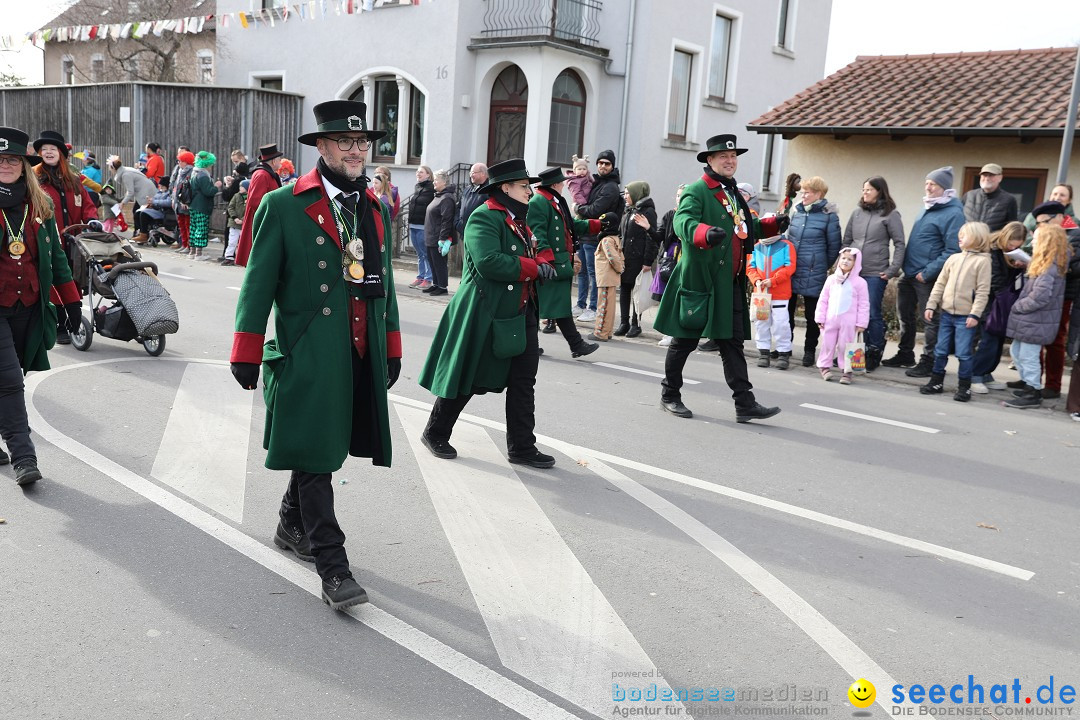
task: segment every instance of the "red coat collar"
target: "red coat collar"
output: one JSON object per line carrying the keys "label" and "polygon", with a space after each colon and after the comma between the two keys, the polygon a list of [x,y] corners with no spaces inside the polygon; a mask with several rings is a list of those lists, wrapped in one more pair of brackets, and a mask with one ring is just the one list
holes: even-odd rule
{"label": "red coat collar", "polygon": [[706,184],[709,189],[715,189],[721,186],[720,182],[714,179],[706,173],[703,172],[702,179]]}
{"label": "red coat collar", "polygon": [[[489,198],[484,204],[490,209],[505,212],[505,221],[507,225],[517,235],[521,235],[520,229],[516,226],[509,210],[493,198]],[[532,234],[531,230],[525,222],[525,218],[521,218],[522,223],[525,227],[526,236],[531,238]]]}
{"label": "red coat collar", "polygon": [[296,195],[313,188],[317,188],[322,189],[322,179],[318,172],[317,167],[313,169],[298,179],[293,186],[293,194]]}

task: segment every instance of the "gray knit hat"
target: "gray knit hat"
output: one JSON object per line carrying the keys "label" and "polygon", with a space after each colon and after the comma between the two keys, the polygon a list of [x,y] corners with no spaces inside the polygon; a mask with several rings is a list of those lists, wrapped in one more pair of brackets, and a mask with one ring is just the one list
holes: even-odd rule
{"label": "gray knit hat", "polygon": [[953,187],[953,166],[945,166],[929,172],[926,177],[947,191]]}

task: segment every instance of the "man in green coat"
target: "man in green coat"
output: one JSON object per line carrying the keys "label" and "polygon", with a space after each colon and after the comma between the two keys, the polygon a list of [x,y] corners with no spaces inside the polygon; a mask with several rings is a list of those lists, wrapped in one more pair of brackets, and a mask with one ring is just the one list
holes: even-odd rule
{"label": "man in green coat", "polygon": [[787,216],[755,219],[737,187],[735,177],[739,155],[748,151],[738,147],[735,135],[725,134],[709,138],[706,150],[698,154],[697,161],[706,163],[703,176],[683,190],[674,218],[674,229],[682,243],[682,255],[665,289],[654,323],[655,330],[673,336],[666,358],[661,398],[661,408],[679,417],[690,418],[693,414],[681,401],[682,367],[702,336],[718,341],[726,381],[734,396],[737,423],[775,416],[781,409],[759,405],[753,394],[742,346],[748,332],[746,257],[752,250],[756,238],[780,234],[787,226]]}
{"label": "man in green coat", "polygon": [[[372,458],[373,465],[392,465],[387,390],[396,382],[402,363],[397,302],[386,239],[390,237],[390,214],[366,185],[365,158],[371,143],[386,134],[366,127],[364,102],[330,101],[314,106],[318,129],[297,139],[319,149],[318,166],[295,183],[266,194],[253,220],[255,237],[237,307],[232,362],[233,374],[242,387],[254,391],[262,365],[266,414],[264,441],[267,468],[293,471],[282,501],[274,543],[315,564],[322,581],[322,598],[335,610],[367,601],[367,594],[351,575],[342,532],[334,514],[332,473],[341,468],[347,455]],[[275,309],[275,338],[264,345],[264,329],[272,305]]]}
{"label": "man in green coat", "polygon": [[550,281],[556,277],[550,250],[538,252],[526,221],[532,184],[539,180],[530,175],[523,160],[513,159],[490,166],[488,183],[478,189],[489,198],[468,217],[464,238],[464,265],[461,283],[441,319],[419,379],[419,384],[438,396],[420,441],[438,458],[451,460],[458,455],[449,442],[455,422],[473,395],[506,390],[507,447],[510,462],[548,469],[555,464],[555,458],[536,449],[534,388],[539,358],[537,280]]}
{"label": "man in green coat", "polygon": [[557,326],[568,343],[574,358],[587,355],[598,349],[598,343],[590,343],[582,338],[572,316],[570,289],[574,274],[573,259],[575,234],[589,233],[595,235],[601,232],[604,223],[597,219],[574,219],[562,194],[566,178],[561,168],[549,168],[539,173],[540,183],[528,206],[527,223],[536,240],[537,257],[550,262],[557,272],[555,278],[541,284],[538,289],[539,301],[539,315]]}

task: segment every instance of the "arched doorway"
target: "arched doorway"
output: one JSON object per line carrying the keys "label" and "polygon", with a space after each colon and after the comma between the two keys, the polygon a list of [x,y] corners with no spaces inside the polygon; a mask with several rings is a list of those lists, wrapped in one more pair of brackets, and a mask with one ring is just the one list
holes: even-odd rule
{"label": "arched doorway", "polygon": [[528,84],[524,74],[517,65],[511,65],[502,71],[496,79],[492,88],[490,104],[489,133],[487,165],[509,159],[523,157],[524,151],[528,93]]}

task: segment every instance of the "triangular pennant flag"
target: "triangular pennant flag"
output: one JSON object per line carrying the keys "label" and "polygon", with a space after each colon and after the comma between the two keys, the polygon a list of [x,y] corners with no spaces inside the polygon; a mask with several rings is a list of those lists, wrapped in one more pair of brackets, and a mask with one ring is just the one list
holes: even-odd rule
{"label": "triangular pennant flag", "polygon": [[97,39],[99,30],[99,26],[91,26],[89,33],[89,39],[92,40]]}
{"label": "triangular pennant flag", "polygon": [[132,29],[133,23],[125,23],[120,31],[120,38],[125,39],[129,37]]}
{"label": "triangular pennant flag", "polygon": [[158,21],[152,22],[152,34],[157,37],[161,36],[164,30],[164,21]]}
{"label": "triangular pennant flag", "polygon": [[79,40],[85,42],[90,40],[90,26],[81,26],[79,33]]}
{"label": "triangular pennant flag", "polygon": [[241,12],[237,14],[237,16],[242,28],[247,29],[249,25],[247,17],[245,13]]}

